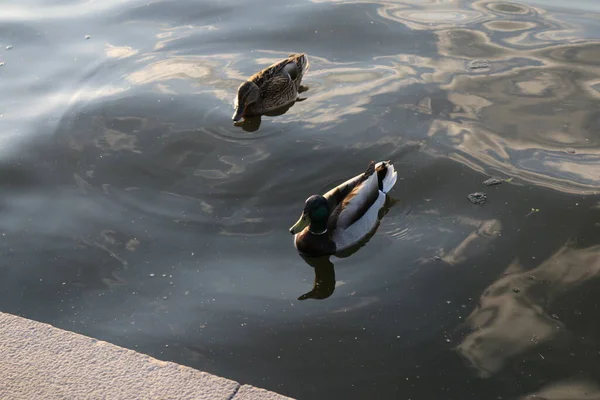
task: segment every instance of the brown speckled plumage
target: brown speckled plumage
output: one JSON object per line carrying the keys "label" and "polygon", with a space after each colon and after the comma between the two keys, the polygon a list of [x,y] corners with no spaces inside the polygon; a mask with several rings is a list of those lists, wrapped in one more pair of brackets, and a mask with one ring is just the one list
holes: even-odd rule
{"label": "brown speckled plumage", "polygon": [[[247,82],[253,82],[258,88],[259,94],[257,100],[247,105],[243,112],[243,116],[247,117],[259,115],[278,109],[296,101],[301,85],[301,81],[309,66],[308,58],[303,54],[292,54],[287,58],[280,61],[258,72],[250,77]],[[240,91],[246,82],[238,90],[238,103],[240,98]]]}

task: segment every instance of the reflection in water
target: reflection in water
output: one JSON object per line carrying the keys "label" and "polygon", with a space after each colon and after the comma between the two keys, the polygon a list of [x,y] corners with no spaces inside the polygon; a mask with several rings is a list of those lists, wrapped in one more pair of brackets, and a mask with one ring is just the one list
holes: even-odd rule
{"label": "reflection in water", "polygon": [[458,218],[459,222],[466,225],[474,226],[475,228],[463,241],[445,255],[441,256],[441,259],[447,263],[452,265],[464,262],[467,258],[466,254],[469,248],[476,246],[479,247],[483,246],[480,239],[487,239],[486,241],[497,238],[500,235],[502,226],[499,220],[495,219],[481,221],[468,218]]}
{"label": "reflection in water", "polygon": [[105,51],[107,56],[113,58],[117,58],[119,59],[131,57],[137,54],[140,51],[129,46],[118,46],[107,43],[105,46]]}
{"label": "reflection in water", "polygon": [[457,346],[457,350],[482,377],[489,377],[502,369],[509,360],[535,347],[540,343],[548,341],[566,329],[562,323],[546,313],[547,305],[560,295],[598,277],[600,273],[600,245],[580,249],[576,249],[567,244],[533,270],[524,270],[516,259],[507,269],[505,275],[487,288],[481,296],[479,305],[467,319],[468,325],[474,330]]}
{"label": "reflection in water", "polygon": [[493,31],[506,32],[511,32],[522,31],[532,29],[536,27],[537,25],[531,22],[517,21],[493,21],[483,24],[486,28]]}
{"label": "reflection in water", "polygon": [[325,299],[331,296],[334,292],[336,283],[334,266],[329,257],[309,257],[301,256],[305,262],[315,269],[315,278],[312,290],[298,297],[298,300],[313,299]]}
{"label": "reflection in water", "polygon": [[537,392],[521,397],[520,400],[595,400],[600,398],[600,387],[594,382],[587,380],[571,380],[569,381],[562,381],[557,383],[549,384],[545,386]]}
{"label": "reflection in water", "polygon": [[[561,34],[553,37],[552,32],[565,31],[565,25],[547,17],[540,11],[523,5],[483,2],[476,2],[473,7],[494,11],[500,19],[483,24],[488,30],[502,31],[501,40],[478,29],[451,29],[439,32],[439,52],[452,59],[486,58],[494,61],[489,73],[476,75],[455,74],[448,83],[441,86],[448,94],[450,112],[435,120],[428,135],[444,142],[457,150],[453,158],[476,168],[493,168],[522,179],[563,191],[595,193],[600,177],[590,169],[590,165],[598,161],[598,142],[595,134],[599,103],[594,89],[582,91],[598,79],[598,44],[590,41],[584,44],[572,44]],[[582,149],[580,157],[564,156],[566,146]],[[504,15],[527,15],[527,22],[504,20]],[[515,50],[515,43],[522,47]]]}
{"label": "reflection in water", "polygon": [[236,122],[234,122],[234,126],[241,127],[244,131],[249,132],[254,132],[258,130],[261,124],[261,116],[257,116],[253,117],[248,117]]}
{"label": "reflection in water", "polygon": [[[596,166],[600,160],[599,145],[596,136],[600,95],[598,88],[600,59],[597,40],[581,40],[581,29],[558,18],[546,10],[518,3],[482,0],[472,2],[452,1],[440,6],[440,2],[407,1],[390,3],[364,0],[375,5],[380,16],[419,31],[432,31],[437,37],[437,57],[428,57],[423,53],[410,57],[404,54],[376,58],[375,68],[383,71],[386,61],[397,60],[402,68],[412,67],[412,82],[439,84],[438,105],[430,112],[434,117],[430,131],[429,154],[446,156],[447,148],[454,149],[448,156],[477,170],[495,170],[531,183],[573,193],[595,193],[600,180]],[[491,68],[481,69],[464,68],[477,60],[488,60]],[[401,104],[401,108],[416,109],[415,104],[427,103],[432,95],[425,92],[423,97],[412,104]],[[563,154],[567,146],[577,149],[577,156]],[[397,76],[395,82],[407,81],[401,76]],[[390,85],[392,91],[402,90]],[[444,105],[441,99],[451,101]]]}

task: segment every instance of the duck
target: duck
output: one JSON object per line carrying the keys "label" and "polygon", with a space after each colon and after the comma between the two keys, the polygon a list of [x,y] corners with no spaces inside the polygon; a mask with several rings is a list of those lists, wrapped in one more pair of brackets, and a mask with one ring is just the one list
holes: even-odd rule
{"label": "duck", "polygon": [[300,84],[309,67],[309,62],[305,53],[292,53],[285,59],[279,61],[253,75],[238,87],[235,103],[235,110],[231,120],[238,122],[243,118],[261,115],[292,104],[298,99],[298,94],[308,89]]}
{"label": "duck", "polygon": [[392,163],[388,161],[375,162],[371,160],[365,172],[350,179],[321,195],[313,195],[306,199],[303,211],[299,219],[288,231],[294,236],[294,244],[301,256],[315,257],[328,256],[338,254],[358,244],[372,232],[379,225],[379,212],[386,203],[387,194],[395,185],[397,178],[397,174]]}

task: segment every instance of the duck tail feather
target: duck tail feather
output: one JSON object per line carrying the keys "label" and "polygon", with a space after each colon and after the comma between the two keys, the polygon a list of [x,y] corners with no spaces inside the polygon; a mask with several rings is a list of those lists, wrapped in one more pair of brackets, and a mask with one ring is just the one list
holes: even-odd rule
{"label": "duck tail feather", "polygon": [[382,192],[387,193],[392,189],[396,182],[397,178],[397,173],[391,163],[387,162],[387,171],[382,183]]}

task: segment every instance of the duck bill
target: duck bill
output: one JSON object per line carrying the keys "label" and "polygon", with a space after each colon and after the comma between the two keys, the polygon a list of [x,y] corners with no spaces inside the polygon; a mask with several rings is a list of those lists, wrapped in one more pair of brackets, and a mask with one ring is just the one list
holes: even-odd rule
{"label": "duck bill", "polygon": [[232,117],[232,119],[235,123],[236,122],[240,121],[243,117],[244,108],[242,106],[238,106],[235,111]]}
{"label": "duck bill", "polygon": [[291,227],[289,231],[293,235],[300,233],[305,227],[309,225],[310,221],[309,217],[305,214],[303,213],[299,220]]}

